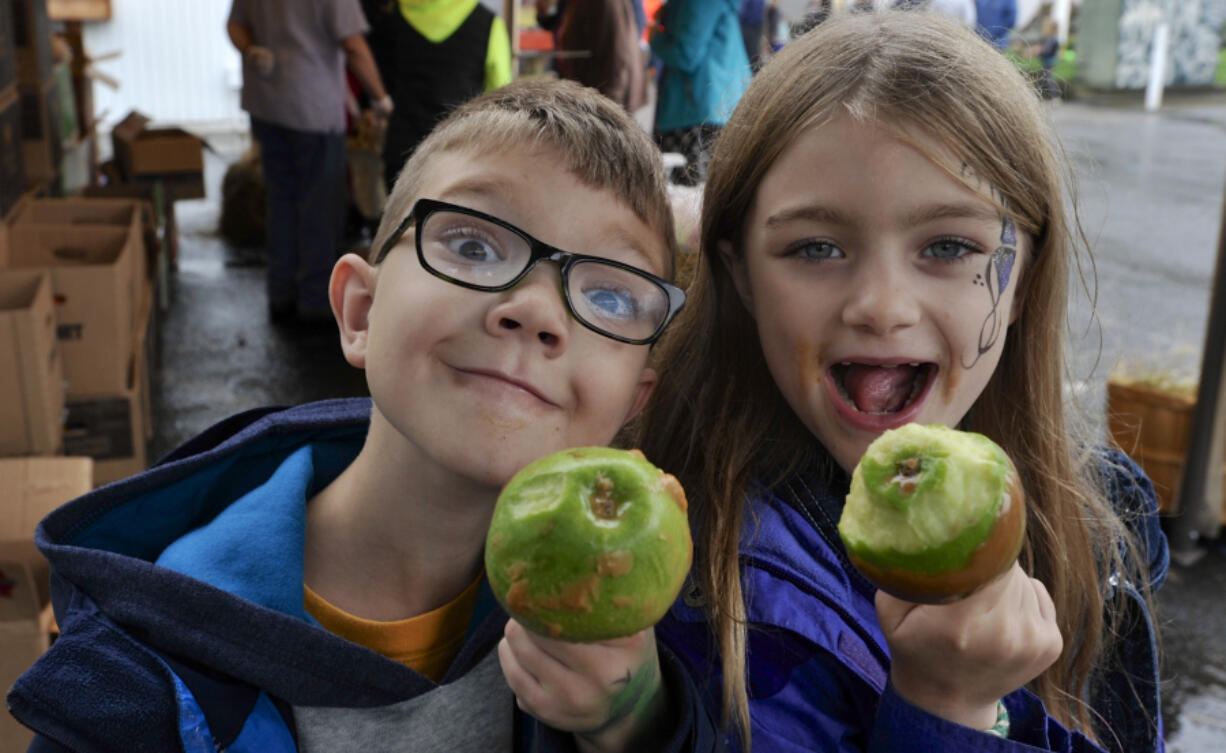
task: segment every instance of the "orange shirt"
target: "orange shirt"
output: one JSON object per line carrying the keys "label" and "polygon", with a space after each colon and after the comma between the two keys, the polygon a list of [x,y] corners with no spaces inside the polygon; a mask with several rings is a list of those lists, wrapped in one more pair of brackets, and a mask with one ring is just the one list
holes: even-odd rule
{"label": "orange shirt", "polygon": [[340,609],[326,601],[304,584],[304,604],[307,612],[327,630],[345,639],[366,647],[395,661],[402,663],[437,682],[442,678],[462,646],[473,612],[481,581],[479,577],[454,600],[436,609],[418,616],[398,621],[376,621],[355,616]]}

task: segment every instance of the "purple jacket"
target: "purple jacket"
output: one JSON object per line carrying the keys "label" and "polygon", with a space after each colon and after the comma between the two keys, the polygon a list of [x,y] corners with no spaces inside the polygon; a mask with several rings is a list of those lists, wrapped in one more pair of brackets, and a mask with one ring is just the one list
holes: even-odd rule
{"label": "purple jacket", "polygon": [[[816,474],[800,474],[773,490],[753,495],[740,551],[749,622],[748,689],[754,749],[779,753],[810,751],[889,751],[893,753],[1046,750],[1085,753],[1102,750],[1078,732],[1071,733],[1050,717],[1037,697],[1022,688],[1004,699],[1011,721],[1011,738],[1006,740],[935,717],[906,702],[888,686],[889,650],[877,621],[873,602],[874,588],[849,564],[835,528],[848,482],[843,474],[832,491]],[[1123,578],[1130,610],[1136,610],[1135,628],[1117,649],[1127,667],[1107,677],[1092,703],[1120,740],[1106,749],[1131,753],[1162,751],[1155,647],[1149,616],[1131,581]],[[718,716],[721,701],[719,664],[701,609],[702,596],[691,584],[656,632],[687,666],[706,692],[710,709]],[[1157,522],[1156,503],[1150,481],[1125,455],[1106,453],[1105,476],[1113,500],[1134,517],[1138,533],[1148,549],[1153,587],[1162,581],[1168,565],[1167,544]],[[1129,691],[1125,675],[1132,677],[1135,694]],[[1097,735],[1105,741],[1113,736],[1108,731]]]}

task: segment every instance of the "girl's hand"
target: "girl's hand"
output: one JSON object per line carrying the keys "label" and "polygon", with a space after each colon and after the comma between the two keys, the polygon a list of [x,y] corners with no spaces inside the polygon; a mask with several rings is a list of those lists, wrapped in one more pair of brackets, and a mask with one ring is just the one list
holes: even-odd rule
{"label": "girl's hand", "polygon": [[972,728],[986,730],[994,725],[998,700],[1026,684],[1055,662],[1062,650],[1062,637],[1057,624],[1054,605],[1043,583],[1028,576],[1015,561],[1011,569],[973,595],[949,605],[920,605],[903,601],[879,591],[875,599],[878,616],[892,654],[891,683],[902,698],[930,713]]}
{"label": "girl's hand", "polygon": [[580,752],[620,751],[651,744],[666,723],[666,702],[653,628],[628,637],[590,644],[560,642],[532,633],[513,619],[508,621],[498,652],[505,678],[516,696],[519,708],[553,728],[574,733]]}

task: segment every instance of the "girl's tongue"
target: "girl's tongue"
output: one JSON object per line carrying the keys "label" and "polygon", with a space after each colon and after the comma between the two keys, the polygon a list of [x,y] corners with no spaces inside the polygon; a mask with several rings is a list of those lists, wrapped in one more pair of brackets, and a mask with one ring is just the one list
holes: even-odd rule
{"label": "girl's tongue", "polygon": [[886,367],[857,364],[849,364],[844,370],[842,384],[845,394],[859,411],[866,413],[890,413],[899,411],[906,405],[913,391],[917,367],[908,365]]}

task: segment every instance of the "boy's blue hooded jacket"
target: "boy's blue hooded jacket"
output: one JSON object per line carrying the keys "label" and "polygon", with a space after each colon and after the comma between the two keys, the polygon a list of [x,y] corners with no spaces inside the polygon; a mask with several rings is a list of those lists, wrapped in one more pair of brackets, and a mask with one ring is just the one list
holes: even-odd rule
{"label": "boy's blue hooded jacket", "polygon": [[[873,586],[849,563],[836,528],[849,481],[841,471],[833,484],[822,480],[828,473],[812,471],[795,475],[771,490],[763,489],[752,495],[741,540],[740,554],[748,627],[748,694],[754,749],[774,753],[928,753],[1015,752],[1042,750],[1082,753],[1101,750],[1080,733],[1070,733],[1048,715],[1037,697],[1022,688],[1004,699],[1012,725],[1008,741],[931,715],[901,699],[888,683],[890,654],[876,616]],[[1135,585],[1126,578],[1112,579],[1124,588],[1129,615],[1121,622],[1128,630],[1114,650],[1124,669],[1112,672],[1094,693],[1092,708],[1103,716],[1102,747],[1115,753],[1152,753],[1162,750],[1157,673],[1157,652],[1148,611]],[[1151,585],[1155,590],[1164,578],[1169,562],[1167,542],[1158,525],[1156,501],[1151,483],[1125,455],[1105,452],[1103,470],[1110,498],[1131,522],[1149,557]],[[705,689],[713,714],[721,707],[719,663],[702,607],[703,595],[690,584],[657,629],[657,636],[681,657]]]}
{"label": "boy's blue hooded jacket", "polygon": [[[52,599],[62,635],[16,683],[7,697],[11,714],[38,733],[31,751],[243,753],[286,753],[299,750],[301,709],[374,708],[409,702],[461,680],[481,665],[502,681],[492,655],[508,619],[484,585],[463,646],[440,685],[406,667],[321,629],[304,611],[302,563],[306,501],[336,477],[358,454],[369,426],[369,399],[346,399],[244,413],[218,424],[141,475],[94,491],[51,513],[38,527],[35,541],[52,565]],[[716,751],[723,746],[682,666],[664,649],[660,657],[676,723],[667,751]],[[572,736],[546,728],[518,711],[508,694],[505,709],[467,709],[458,726],[498,710],[508,721],[505,751],[573,750]],[[429,750],[465,750],[466,745],[454,738],[449,746]],[[403,749],[425,749],[411,739]]]}

